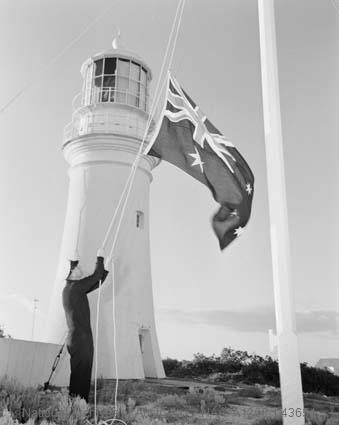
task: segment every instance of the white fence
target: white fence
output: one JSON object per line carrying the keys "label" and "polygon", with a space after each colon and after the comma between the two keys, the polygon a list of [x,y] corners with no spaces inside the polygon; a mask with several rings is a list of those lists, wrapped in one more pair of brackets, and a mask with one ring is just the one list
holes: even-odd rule
{"label": "white fence", "polygon": [[[0,338],[0,378],[6,377],[14,379],[21,384],[25,386],[32,386],[43,385],[48,379],[51,372],[54,361],[61,347],[60,345],[40,342],[36,342],[9,338]],[[51,380],[51,385],[62,386],[68,386],[70,370],[69,367],[69,357],[65,348],[59,363]]]}

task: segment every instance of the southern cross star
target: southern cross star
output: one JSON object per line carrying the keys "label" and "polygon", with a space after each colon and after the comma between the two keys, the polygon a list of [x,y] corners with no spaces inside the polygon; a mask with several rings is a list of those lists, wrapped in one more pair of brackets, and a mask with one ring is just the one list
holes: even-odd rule
{"label": "southern cross star", "polygon": [[196,147],[194,147],[196,153],[192,154],[193,153],[188,154],[194,158],[194,162],[190,165],[193,166],[199,165],[202,173],[203,171],[203,166],[204,162],[201,161],[201,158],[199,153]]}
{"label": "southern cross star", "polygon": [[251,195],[253,189],[252,188],[250,184],[251,183],[247,183],[246,185],[246,189],[245,189],[248,194]]}
{"label": "southern cross star", "polygon": [[232,211],[230,215],[233,216],[238,216],[238,213],[236,209]]}
{"label": "southern cross star", "polygon": [[234,230],[234,234],[238,237],[243,233],[244,228],[240,226]]}

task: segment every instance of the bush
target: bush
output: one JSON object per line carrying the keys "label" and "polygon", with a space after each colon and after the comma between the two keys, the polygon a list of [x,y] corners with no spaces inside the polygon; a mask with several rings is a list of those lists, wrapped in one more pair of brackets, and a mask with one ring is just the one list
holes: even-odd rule
{"label": "bush", "polygon": [[241,397],[262,398],[264,396],[263,391],[260,387],[254,386],[255,387],[242,388],[242,389],[238,391],[238,395]]}
{"label": "bush", "polygon": [[[245,351],[234,350],[230,348],[223,348],[220,358],[214,355],[209,357],[199,353],[195,354],[193,361],[180,361],[173,359],[168,359],[164,360],[164,365],[167,376],[171,377],[194,378],[205,378],[209,377],[213,380],[220,379],[224,381],[230,380],[250,384],[263,384],[279,388],[280,384],[278,362],[269,356],[263,357],[253,354],[249,354]],[[301,372],[303,388],[304,392],[320,393],[330,396],[339,396],[339,377],[329,371],[309,366],[305,363],[301,363]]]}
{"label": "bush", "polygon": [[308,425],[326,425],[329,418],[330,417],[326,414],[317,412],[311,412],[306,412],[305,419],[306,419],[305,424]]}
{"label": "bush", "polygon": [[304,392],[321,393],[330,396],[339,396],[339,376],[335,375],[329,371],[313,367],[307,365],[307,363],[301,363],[301,369],[303,389]]}
{"label": "bush", "polygon": [[157,406],[162,408],[169,409],[184,409],[187,407],[187,403],[185,399],[177,395],[173,394],[168,394],[159,398],[156,403]]}
{"label": "bush", "polygon": [[163,364],[166,376],[171,376],[172,372],[175,370],[180,368],[181,366],[181,362],[175,359],[167,358],[163,360]]}
{"label": "bush", "polygon": [[181,396],[169,394],[162,396],[156,402],[154,406],[170,410],[190,410],[194,412],[213,414],[223,411],[228,405],[224,396],[210,388],[193,388],[187,393]]}
{"label": "bush", "polygon": [[1,425],[9,424],[24,423],[34,424],[36,420],[43,421],[41,420],[55,422],[59,425],[82,425],[89,413],[89,409],[85,400],[78,398],[70,398],[67,391],[52,393],[45,393],[34,388],[24,387],[13,380],[5,378],[0,381],[0,411],[5,412],[2,419]]}
{"label": "bush", "polygon": [[192,407],[202,413],[211,413],[215,414],[220,412],[228,406],[228,403],[223,395],[210,388],[203,388],[205,389],[197,388],[192,388],[184,397],[186,402],[188,406]]}

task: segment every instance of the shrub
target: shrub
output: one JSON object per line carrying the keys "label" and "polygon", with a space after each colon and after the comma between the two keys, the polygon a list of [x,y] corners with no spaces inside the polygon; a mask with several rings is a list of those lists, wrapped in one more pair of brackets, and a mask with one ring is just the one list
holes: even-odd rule
{"label": "shrub", "polygon": [[210,388],[203,388],[205,389],[197,388],[192,388],[184,397],[187,405],[196,409],[202,413],[218,413],[228,406],[228,404],[224,396],[218,392]]}
{"label": "shrub", "polygon": [[163,360],[163,364],[166,376],[171,376],[174,370],[179,369],[181,365],[181,362],[175,359],[167,358]]}
{"label": "shrub", "polygon": [[260,387],[256,386],[252,386],[254,387],[242,388],[242,389],[238,391],[238,395],[241,397],[262,398],[264,396],[263,391]]}
{"label": "shrub", "polygon": [[161,397],[157,400],[156,405],[162,408],[169,409],[184,409],[187,407],[187,403],[185,399],[175,394],[168,394]]}
{"label": "shrub", "polygon": [[311,412],[306,412],[305,419],[306,419],[305,424],[308,425],[326,425],[329,418],[330,417],[326,414],[317,412]]}
{"label": "shrub", "polygon": [[242,371],[243,379],[245,383],[252,384],[257,383],[262,384],[266,384],[272,386],[278,387],[280,384],[278,363],[269,356],[263,358],[259,356],[253,356],[252,361],[249,363],[243,366]]}
{"label": "shrub", "polygon": [[70,398],[66,390],[56,393],[45,393],[34,388],[24,387],[13,380],[5,378],[0,381],[0,407],[1,411],[10,412],[3,415],[2,424],[21,423],[30,423],[34,424],[36,420],[56,422],[59,425],[78,425],[83,424],[89,412],[88,404],[82,399],[78,398]]}
{"label": "shrub", "polygon": [[[206,378],[227,380],[231,379],[237,382],[241,381],[248,384],[264,384],[275,387],[279,387],[280,385],[278,362],[269,356],[263,357],[253,354],[249,354],[245,351],[237,351],[230,348],[224,348],[220,357],[213,355],[209,357],[199,353],[195,354],[193,361],[180,361],[173,359],[168,359],[164,360],[164,365],[167,376],[176,377]],[[301,371],[303,388],[304,392],[322,393],[328,396],[339,396],[339,377],[328,371],[309,366],[305,363],[301,363]]]}
{"label": "shrub", "polygon": [[320,393],[324,394],[328,396],[339,396],[339,376],[335,375],[329,371],[313,367],[307,365],[307,363],[302,363],[301,368],[303,391],[306,392]]}

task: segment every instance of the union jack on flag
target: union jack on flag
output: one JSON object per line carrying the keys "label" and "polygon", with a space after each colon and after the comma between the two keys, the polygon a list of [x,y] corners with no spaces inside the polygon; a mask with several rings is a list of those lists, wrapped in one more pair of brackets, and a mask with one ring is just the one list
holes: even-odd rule
{"label": "union jack on flag", "polygon": [[205,185],[209,188],[216,202],[221,206],[212,219],[212,225],[222,250],[241,234],[250,217],[254,186],[254,176],[249,166],[233,144],[222,135],[207,118],[206,116],[181,87],[175,78],[169,74],[167,85],[164,105],[154,134],[144,153],[157,157],[169,162],[178,167]]}

